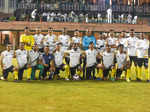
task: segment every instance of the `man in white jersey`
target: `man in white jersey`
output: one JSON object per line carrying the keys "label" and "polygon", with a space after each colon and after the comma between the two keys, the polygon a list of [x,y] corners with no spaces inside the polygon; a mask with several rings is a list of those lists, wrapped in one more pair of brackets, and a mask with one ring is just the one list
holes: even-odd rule
{"label": "man in white jersey", "polygon": [[136,53],[136,43],[138,40],[138,39],[134,34],[134,29],[131,29],[130,31],[130,35],[127,39],[127,48],[128,46],[127,52],[129,56],[131,64],[133,61],[136,67],[137,64],[136,61],[137,58]]}
{"label": "man in white jersey", "polygon": [[111,51],[115,51],[117,46],[116,47],[117,39],[118,38],[114,37],[114,30],[111,29],[109,35],[109,36],[106,40],[106,44],[110,46],[111,47]]}
{"label": "man in white jersey", "polygon": [[23,73],[26,68],[27,68],[27,60],[28,62],[27,57],[28,53],[27,52],[24,48],[24,44],[22,43],[20,43],[20,49],[16,50],[15,55],[16,58],[18,63],[19,68],[18,75],[18,80],[22,80],[23,78]]}
{"label": "man in white jersey", "polygon": [[115,60],[114,56],[114,52],[111,51],[111,47],[108,45],[106,45],[106,49],[102,54],[103,70],[103,79],[106,80],[107,80],[109,74],[109,70],[110,72],[114,66],[114,58]]}
{"label": "man in white jersey", "polygon": [[79,67],[80,69],[81,57],[81,52],[78,48],[78,45],[75,43],[74,43],[71,50],[64,52],[67,53],[69,56],[69,64],[70,68],[71,78],[72,79],[75,74],[76,76],[76,72]]}
{"label": "man in white jersey", "polygon": [[12,49],[11,51],[12,47],[11,44],[8,44],[6,48],[8,48],[6,50],[1,53],[1,66],[3,73],[3,77],[0,78],[0,79],[4,80],[8,80],[7,79],[9,72],[13,72],[14,68],[14,66],[12,64],[12,58],[14,57],[14,53]]}
{"label": "man in white jersey", "polygon": [[71,43],[75,43],[79,46],[77,47],[81,47],[82,41],[82,40],[80,36],[79,30],[77,28],[74,32],[74,37],[72,37],[71,42]]}
{"label": "man in white jersey", "polygon": [[116,76],[116,80],[119,80],[121,75],[124,70],[126,70],[127,59],[127,55],[125,51],[124,53],[124,48],[123,44],[120,44],[118,47],[118,52],[116,54],[116,59],[117,69]]}
{"label": "man in white jersey", "polygon": [[56,40],[56,36],[53,32],[53,28],[51,27],[48,28],[48,33],[45,37],[44,42],[44,46],[49,46],[50,51],[53,52],[53,51],[55,47]]}
{"label": "man in white jersey", "polygon": [[119,33],[119,37],[117,41],[116,46],[120,45],[121,43],[124,47],[124,51],[127,51],[127,39],[124,34],[123,31],[120,35]]}
{"label": "man in white jersey", "polygon": [[148,65],[148,54],[149,42],[145,37],[144,33],[141,33],[140,37],[141,38],[137,40],[136,45],[136,49],[137,59],[138,71],[137,80],[140,80],[138,81],[142,80],[142,66],[144,63],[146,78],[146,79],[149,83]]}
{"label": "man in white jersey", "polygon": [[41,35],[41,28],[36,28],[36,34],[34,36],[35,43],[37,44],[40,52],[43,52],[43,47],[44,47],[43,43],[44,37],[42,33]]}
{"label": "man in white jersey", "polygon": [[56,44],[56,48],[53,53],[54,54],[55,68],[55,73],[53,74],[58,75],[59,78],[59,76],[60,70],[64,71],[64,65],[63,61],[64,57],[64,51],[61,50],[61,43],[57,42]]}
{"label": "man in white jersey", "polygon": [[62,50],[64,51],[68,49],[70,45],[70,37],[71,36],[67,35],[67,31],[66,28],[64,28],[61,35],[58,36],[58,41],[62,43]]}
{"label": "man in white jersey", "polygon": [[28,52],[28,64],[30,68],[32,68],[31,76],[31,80],[36,80],[35,76],[36,70],[40,69],[38,70],[40,70],[39,76],[39,80],[41,75],[42,76],[43,71],[44,67],[39,64],[39,60],[40,54],[38,47],[38,46],[36,43],[33,47],[33,49]]}
{"label": "man in white jersey", "polygon": [[[94,43],[92,42],[90,42],[89,47],[89,49],[85,51],[86,57],[85,56],[86,60],[85,58],[86,62],[86,76],[87,80],[94,78],[93,79],[95,80],[96,79],[95,74],[95,70],[97,62],[97,58],[99,55],[99,54],[94,48]],[[93,73],[93,76],[92,75]]]}
{"label": "man in white jersey", "polygon": [[103,51],[105,48],[105,41],[104,37],[103,39],[104,35],[99,34],[97,39],[96,42],[96,48],[97,48],[99,52],[103,52]]}

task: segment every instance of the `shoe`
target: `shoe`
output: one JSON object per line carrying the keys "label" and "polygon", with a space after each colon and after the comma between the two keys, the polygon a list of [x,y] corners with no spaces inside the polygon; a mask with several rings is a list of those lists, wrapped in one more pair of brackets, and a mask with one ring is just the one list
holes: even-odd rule
{"label": "shoe", "polygon": [[69,81],[69,79],[67,78],[64,79],[67,81]]}
{"label": "shoe", "polygon": [[148,82],[150,82],[150,80],[145,81]]}
{"label": "shoe", "polygon": [[111,82],[112,80],[114,83],[115,79],[116,78],[111,78]]}
{"label": "shoe", "polygon": [[95,79],[101,81],[103,79],[99,78],[97,78]]}
{"label": "shoe", "polygon": [[14,79],[14,82],[18,82],[18,80],[16,79]]}
{"label": "shoe", "polygon": [[3,77],[0,78],[0,79],[4,81],[6,81],[8,80]]}
{"label": "shoe", "polygon": [[142,79],[136,78],[136,80],[140,82],[141,80]]}
{"label": "shoe", "polygon": [[126,79],[127,82],[130,82],[130,79]]}

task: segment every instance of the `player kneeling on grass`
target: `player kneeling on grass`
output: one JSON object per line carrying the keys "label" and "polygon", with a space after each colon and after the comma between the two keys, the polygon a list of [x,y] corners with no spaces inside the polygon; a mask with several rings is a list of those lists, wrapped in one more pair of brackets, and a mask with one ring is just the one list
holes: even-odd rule
{"label": "player kneeling on grass", "polygon": [[75,43],[73,43],[71,50],[66,51],[65,54],[69,56],[69,64],[70,68],[71,78],[72,80],[75,76],[76,79],[77,75],[76,73],[77,71],[80,67],[81,57],[81,52],[79,48],[78,50],[78,45]]}
{"label": "player kneeling on grass", "polygon": [[24,69],[25,70],[28,68],[27,63],[28,62],[27,58],[28,54],[26,50],[24,48],[24,43],[20,43],[20,47],[17,51],[16,49],[15,56],[17,60],[19,70],[18,71],[18,80],[22,80],[23,78]]}
{"label": "player kneeling on grass", "polygon": [[[96,60],[99,55],[99,54],[96,50],[95,48],[94,50],[94,43],[92,42],[90,42],[89,47],[89,49],[85,51],[85,56],[86,54],[85,58],[86,62],[86,79],[89,80],[93,78],[94,80],[96,79],[95,74],[96,64],[97,64]],[[92,76],[93,73],[93,77]]]}
{"label": "player kneeling on grass", "polygon": [[61,70],[64,71],[64,68],[65,64],[63,64],[64,55],[64,51],[61,50],[61,43],[56,43],[56,48],[53,53],[54,53],[54,54],[55,68],[56,66],[55,73],[54,72],[55,76],[57,75],[58,80],[60,78],[59,74]]}
{"label": "player kneeling on grass", "polygon": [[122,72],[126,70],[127,58],[126,52],[124,52],[124,47],[121,43],[118,47],[118,52],[116,54],[116,59],[117,69],[116,76],[116,80],[119,80],[122,73]]}
{"label": "player kneeling on grass", "polygon": [[[108,44],[106,47],[106,49],[102,54],[103,70],[103,80],[107,80],[110,70],[111,72],[114,68],[114,54],[111,50],[111,48]],[[114,81],[114,77],[112,77],[113,79],[112,80]]]}
{"label": "player kneeling on grass", "polygon": [[44,68],[41,64],[39,59],[40,55],[38,45],[36,44],[34,45],[32,50],[28,52],[28,64],[31,69],[32,67],[31,76],[31,80],[35,80],[36,79],[35,76],[36,70],[40,70],[39,75],[39,80],[40,78],[40,77],[43,73]]}
{"label": "player kneeling on grass", "polygon": [[12,60],[14,56],[14,51],[10,49],[12,49],[12,48],[11,44],[8,44],[7,47],[7,49],[1,53],[1,65],[3,73],[2,71],[3,75],[4,76],[0,78],[2,80],[7,80],[9,72],[13,72],[15,69],[12,63]]}
{"label": "player kneeling on grass", "polygon": [[48,75],[48,79],[52,79],[52,78],[54,74],[53,74],[55,70],[54,59],[54,55],[50,53],[49,46],[45,46],[47,47],[44,47],[44,53],[41,57],[42,62],[44,67],[44,71],[42,75],[41,77],[40,75],[40,79],[41,79],[45,80],[47,77]]}

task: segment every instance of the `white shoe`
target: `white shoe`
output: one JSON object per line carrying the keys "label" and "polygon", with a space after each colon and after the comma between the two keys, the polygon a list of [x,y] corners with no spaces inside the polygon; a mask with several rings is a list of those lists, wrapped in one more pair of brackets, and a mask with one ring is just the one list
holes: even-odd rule
{"label": "white shoe", "polygon": [[130,82],[130,79],[126,79],[127,82]]}
{"label": "white shoe", "polygon": [[69,79],[67,77],[65,80],[69,81]]}
{"label": "white shoe", "polygon": [[0,80],[5,80],[4,77],[0,77]]}

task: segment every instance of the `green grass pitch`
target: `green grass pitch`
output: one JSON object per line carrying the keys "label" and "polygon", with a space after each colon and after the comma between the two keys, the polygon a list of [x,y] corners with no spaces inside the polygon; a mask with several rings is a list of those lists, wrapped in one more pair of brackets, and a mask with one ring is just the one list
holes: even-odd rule
{"label": "green grass pitch", "polygon": [[16,83],[11,81],[5,82],[7,81],[0,81],[0,112],[150,112],[150,84],[145,82],[129,82],[131,83],[116,81],[118,82],[100,81],[32,81],[28,82],[24,81]]}

